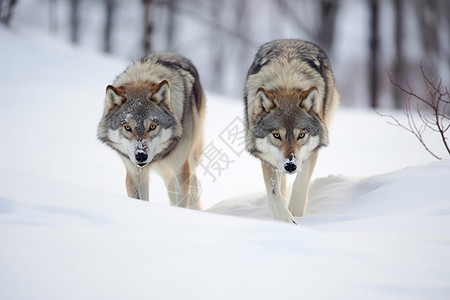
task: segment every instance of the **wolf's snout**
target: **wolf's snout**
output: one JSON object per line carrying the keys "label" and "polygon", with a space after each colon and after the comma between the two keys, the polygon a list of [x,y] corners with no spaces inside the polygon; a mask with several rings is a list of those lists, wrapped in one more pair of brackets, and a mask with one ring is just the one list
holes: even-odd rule
{"label": "wolf's snout", "polygon": [[148,159],[148,154],[145,152],[139,152],[137,153],[136,153],[135,157],[137,162],[143,163],[144,162]]}
{"label": "wolf's snout", "polygon": [[291,162],[288,162],[284,164],[284,168],[287,173],[292,173],[296,171],[297,169],[297,165],[295,163]]}

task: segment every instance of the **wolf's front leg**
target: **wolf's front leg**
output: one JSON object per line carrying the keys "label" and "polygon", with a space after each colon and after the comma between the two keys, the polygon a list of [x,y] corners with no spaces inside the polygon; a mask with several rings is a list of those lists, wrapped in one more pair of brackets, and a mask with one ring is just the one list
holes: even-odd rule
{"label": "wolf's front leg", "polygon": [[267,165],[266,163],[262,162],[262,166],[264,179],[268,198],[268,205],[272,215],[276,220],[284,221],[293,223],[297,224],[292,215],[288,209],[282,193],[283,174],[272,167]]}
{"label": "wolf's front leg", "polygon": [[178,173],[169,181],[168,188],[169,196],[171,201],[171,205],[188,208],[194,209],[201,210],[200,196],[200,192],[197,179],[191,169],[189,164],[187,160]]}
{"label": "wolf's front leg", "polygon": [[304,217],[308,201],[308,195],[310,179],[318,156],[318,151],[316,151],[309,159],[304,162],[302,166],[302,170],[298,173],[296,178],[294,182],[291,196],[289,204],[289,209],[294,216]]}
{"label": "wolf's front leg", "polygon": [[139,168],[134,166],[130,166],[126,165],[127,172],[126,177],[126,184],[127,192],[128,196],[134,198],[144,200],[149,200],[149,168]]}
{"label": "wolf's front leg", "polygon": [[201,188],[197,178],[195,175],[195,173],[191,173],[190,178],[189,200],[188,204],[188,208],[198,210],[202,210],[201,199],[200,201]]}

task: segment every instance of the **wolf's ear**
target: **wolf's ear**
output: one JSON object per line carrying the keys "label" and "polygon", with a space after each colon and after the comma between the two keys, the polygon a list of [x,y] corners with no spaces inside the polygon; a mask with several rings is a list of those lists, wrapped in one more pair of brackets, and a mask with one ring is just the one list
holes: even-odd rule
{"label": "wolf's ear", "polygon": [[126,100],[126,94],[124,89],[120,87],[115,87],[111,85],[108,85],[106,89],[105,113],[105,115],[115,106],[121,106]]}
{"label": "wolf's ear", "polygon": [[171,112],[172,110],[170,96],[170,92],[169,83],[166,79],[157,84],[151,87],[151,100],[155,102],[159,105],[165,105]]}
{"label": "wolf's ear", "polygon": [[261,87],[257,89],[254,107],[254,111],[255,115],[257,115],[265,111],[266,112],[270,112],[270,110],[276,107],[276,105],[274,101],[274,95],[270,92],[266,90],[262,87]]}
{"label": "wolf's ear", "polygon": [[317,88],[318,87],[313,87],[307,91],[302,93],[301,98],[302,96],[302,102],[301,100],[300,106],[309,111],[313,108],[313,112],[319,113],[316,108],[319,108],[320,101],[319,100],[319,92]]}

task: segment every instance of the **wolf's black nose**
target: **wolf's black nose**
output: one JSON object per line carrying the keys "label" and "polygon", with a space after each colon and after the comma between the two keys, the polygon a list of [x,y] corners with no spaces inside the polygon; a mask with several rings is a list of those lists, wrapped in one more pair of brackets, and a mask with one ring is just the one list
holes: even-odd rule
{"label": "wolf's black nose", "polygon": [[148,157],[147,153],[143,152],[138,152],[135,157],[138,162],[144,162],[146,161]]}
{"label": "wolf's black nose", "polygon": [[289,173],[295,172],[295,171],[297,168],[296,164],[295,164],[291,162],[287,162],[289,163],[285,163],[284,166],[285,171]]}

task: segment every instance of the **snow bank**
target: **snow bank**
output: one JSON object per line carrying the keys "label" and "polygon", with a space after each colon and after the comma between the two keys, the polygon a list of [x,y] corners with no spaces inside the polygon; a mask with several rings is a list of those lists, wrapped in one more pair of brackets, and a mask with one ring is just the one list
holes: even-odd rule
{"label": "snow bank", "polygon": [[[232,140],[229,133],[240,133],[241,102],[209,94],[205,134],[205,148],[217,149],[229,159],[226,168],[218,169],[204,160],[198,170],[206,213],[170,207],[162,180],[152,175],[149,202],[125,198],[124,169],[117,155],[96,140],[95,133],[103,108],[104,88],[128,63],[65,46],[43,36],[16,28],[15,34],[0,28],[0,56],[2,91],[0,136],[3,141],[0,154],[0,299],[277,299],[282,298],[357,299],[447,299],[450,294],[450,200],[447,186],[450,175],[450,160],[434,162],[415,140],[400,129],[392,127],[373,112],[340,108],[331,132],[331,146],[320,153],[306,218],[297,218],[299,226],[275,222],[269,217],[259,162],[244,152],[238,136]],[[439,146],[439,140],[430,138],[431,146]]]}
{"label": "snow bank", "polygon": [[[135,200],[57,182],[1,171],[0,178],[3,186],[0,197],[0,237],[3,245],[0,249],[0,298],[5,299],[199,299],[273,299],[277,298],[358,299],[446,299],[450,291],[450,245],[449,241],[450,203],[442,190],[450,175],[450,160],[354,182],[344,178],[332,177],[317,181],[313,187],[315,194],[307,217],[298,220],[299,226],[195,211]],[[235,208],[232,201],[216,212],[245,216],[268,210],[264,201],[253,201],[253,210],[242,201],[247,212]]]}

